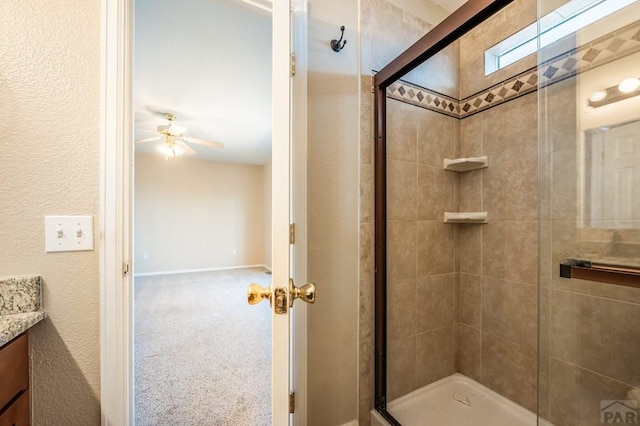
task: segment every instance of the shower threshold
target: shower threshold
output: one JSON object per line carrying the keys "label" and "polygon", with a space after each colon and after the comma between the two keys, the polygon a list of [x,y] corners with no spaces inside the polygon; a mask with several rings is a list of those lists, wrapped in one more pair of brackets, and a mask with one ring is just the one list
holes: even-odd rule
{"label": "shower threshold", "polygon": [[[536,426],[538,420],[535,414],[484,386],[468,377],[461,374],[454,374],[429,385],[414,391],[387,404],[387,410],[404,426]],[[389,425],[374,409],[371,413],[371,426],[387,426]],[[552,426],[552,424],[540,419],[540,425]]]}

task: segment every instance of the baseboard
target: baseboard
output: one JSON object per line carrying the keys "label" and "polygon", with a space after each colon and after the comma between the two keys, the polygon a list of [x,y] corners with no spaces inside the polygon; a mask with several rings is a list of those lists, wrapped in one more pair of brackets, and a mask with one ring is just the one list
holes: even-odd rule
{"label": "baseboard", "polygon": [[358,420],[356,419],[342,425],[343,426],[359,426]]}
{"label": "baseboard", "polygon": [[271,271],[271,268],[264,264],[258,264],[254,265],[246,265],[227,267],[206,268],[198,269],[181,270],[161,271],[157,272],[135,273],[133,277],[141,277],[156,276],[187,273],[206,272],[243,269],[256,268],[261,267]]}

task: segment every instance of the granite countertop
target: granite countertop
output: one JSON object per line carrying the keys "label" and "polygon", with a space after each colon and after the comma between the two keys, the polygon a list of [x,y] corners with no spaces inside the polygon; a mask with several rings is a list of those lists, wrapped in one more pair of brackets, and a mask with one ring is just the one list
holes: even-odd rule
{"label": "granite countertop", "polygon": [[23,277],[0,278],[0,348],[4,345],[25,331],[46,318],[46,312],[41,308],[42,281],[40,276],[25,276]]}
{"label": "granite countertop", "polygon": [[46,318],[46,313],[43,309],[39,311],[15,314],[0,315],[0,347],[11,341],[22,333],[41,321]]}

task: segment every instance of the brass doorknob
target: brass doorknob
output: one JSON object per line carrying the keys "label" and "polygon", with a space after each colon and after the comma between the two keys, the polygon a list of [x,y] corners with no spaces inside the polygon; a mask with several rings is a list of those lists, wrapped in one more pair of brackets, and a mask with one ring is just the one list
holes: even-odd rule
{"label": "brass doorknob", "polygon": [[294,283],[293,279],[290,279],[290,286],[289,290],[290,296],[290,307],[292,306],[295,299],[300,299],[306,303],[314,304],[316,297],[316,288],[315,284],[311,282],[304,285],[300,287],[296,287]]}
{"label": "brass doorknob", "polygon": [[248,288],[247,295],[247,300],[250,305],[254,305],[259,303],[266,299],[271,300],[271,291],[270,287],[263,287],[255,283],[251,283]]}

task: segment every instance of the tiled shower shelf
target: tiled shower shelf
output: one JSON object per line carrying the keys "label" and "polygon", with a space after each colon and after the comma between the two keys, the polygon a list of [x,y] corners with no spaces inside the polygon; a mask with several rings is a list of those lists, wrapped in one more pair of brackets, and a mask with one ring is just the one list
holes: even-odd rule
{"label": "tiled shower shelf", "polygon": [[640,268],[634,266],[618,265],[593,262],[588,260],[574,259],[567,259],[560,262],[560,277],[567,278],[574,278],[611,284],[631,287],[640,288]]}
{"label": "tiled shower shelf", "polygon": [[443,168],[446,170],[458,172],[465,172],[469,171],[488,167],[488,160],[486,155],[482,157],[459,158],[453,159],[449,159],[445,158],[443,162]]}
{"label": "tiled shower shelf", "polygon": [[486,224],[488,221],[488,212],[444,212],[444,223],[455,223],[482,224]]}

